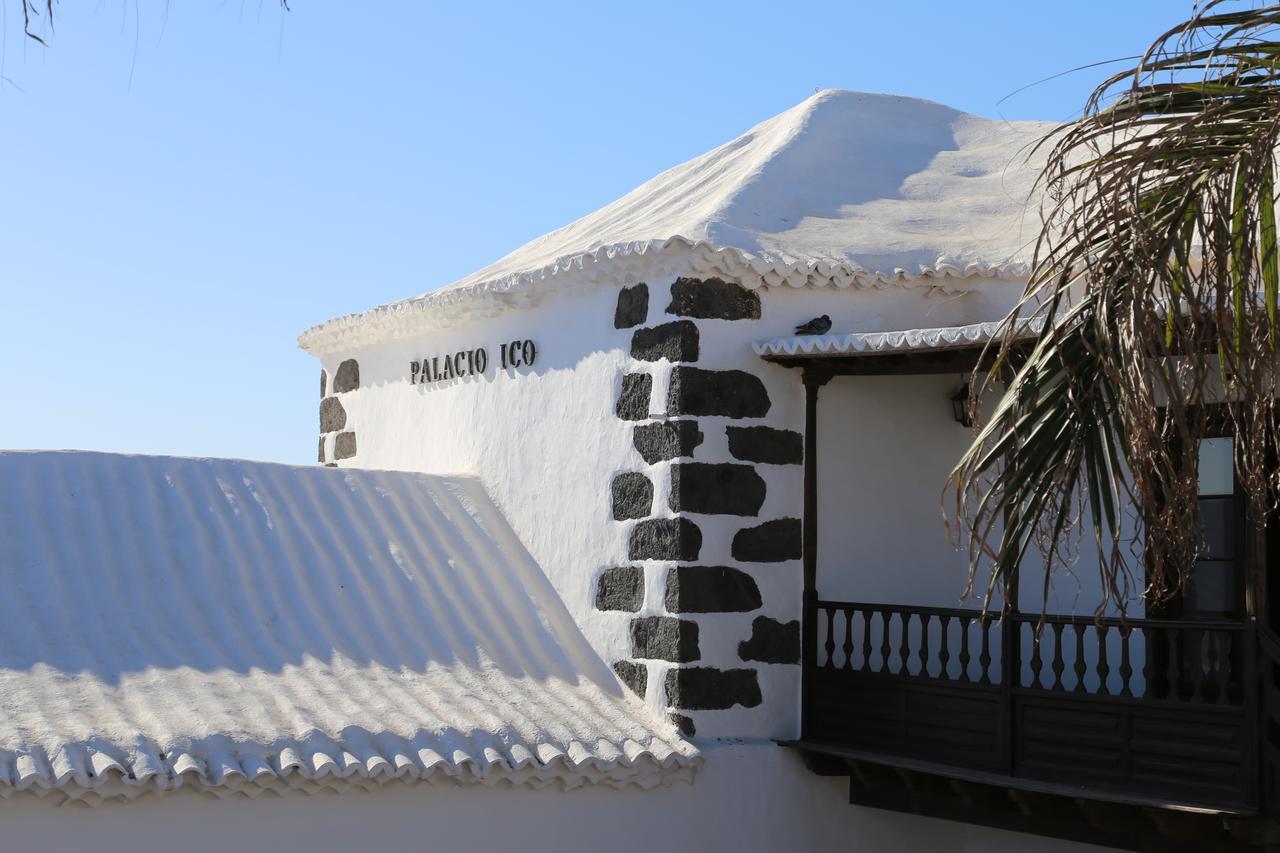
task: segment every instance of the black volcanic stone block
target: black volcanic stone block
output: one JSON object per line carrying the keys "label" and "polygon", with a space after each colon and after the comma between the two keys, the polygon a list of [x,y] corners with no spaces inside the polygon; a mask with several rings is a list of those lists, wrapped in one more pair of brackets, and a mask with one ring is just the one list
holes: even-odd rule
{"label": "black volcanic stone block", "polygon": [[668,705],[679,709],[692,710],[723,710],[738,705],[749,708],[758,706],[762,700],[755,669],[736,669],[724,670],[708,667],[685,667],[668,669],[665,685]]}
{"label": "black volcanic stone block", "polygon": [[718,278],[700,279],[680,278],[671,287],[671,302],[666,308],[666,313],[681,316],[705,319],[746,320],[761,319],[761,302],[758,294],[735,283],[726,282]]}
{"label": "black volcanic stone block", "polygon": [[697,560],[702,544],[702,534],[697,525],[686,517],[666,519],[651,519],[639,522],[632,530],[628,544],[629,560],[663,560],[688,562]]}
{"label": "black volcanic stone block", "polygon": [[674,724],[683,736],[688,737],[693,737],[696,733],[696,728],[692,719],[687,716],[674,713],[669,714],[670,721]]}
{"label": "black volcanic stone block", "polygon": [[598,577],[595,608],[604,611],[614,611],[637,612],[643,604],[644,596],[644,575],[642,567],[625,566],[608,568]]}
{"label": "black volcanic stone block", "polygon": [[681,320],[649,328],[642,328],[635,331],[632,338],[631,355],[635,360],[654,362],[663,359],[674,362],[691,362],[699,360],[699,335],[697,327],[691,320]]}
{"label": "black volcanic stone block", "polygon": [[671,488],[670,505],[674,512],[752,516],[757,514],[766,497],[766,484],[751,465],[728,463],[690,463],[675,463],[671,467]]}
{"label": "black volcanic stone block", "polygon": [[773,464],[799,464],[803,462],[803,436],[798,432],[762,426],[737,426],[729,425],[727,429],[728,446],[730,452],[735,458],[758,463]]}
{"label": "black volcanic stone block", "polygon": [[646,694],[648,669],[645,664],[626,660],[621,660],[614,663],[612,668],[624,685],[639,697],[643,698]]}
{"label": "black volcanic stone block", "polygon": [[333,393],[342,393],[358,389],[360,385],[359,365],[355,359],[348,359],[341,362],[334,376],[333,385]]}
{"label": "black volcanic stone block", "polygon": [[321,433],[335,432],[345,427],[347,415],[344,408],[338,399],[334,397],[328,397],[321,401],[319,412],[320,428]]}
{"label": "black volcanic stone block", "polygon": [[676,458],[692,456],[694,451],[705,439],[695,420],[677,420],[657,422],[635,426],[633,433],[633,443],[645,462],[651,464]]}
{"label": "black volcanic stone block", "polygon": [[755,661],[784,664],[798,664],[800,660],[801,645],[800,622],[796,620],[784,623],[761,615],[753,621],[751,638],[739,643],[738,650],[739,657],[746,661]]}
{"label": "black volcanic stone block", "polygon": [[756,582],[749,574],[735,568],[719,566],[676,566],[667,570],[664,605],[667,611],[677,613],[749,612],[762,606],[762,598]]}
{"label": "black volcanic stone block", "polygon": [[679,663],[698,661],[700,655],[698,642],[699,638],[697,624],[691,621],[665,616],[649,616],[632,619],[630,628],[633,656],[638,658],[657,659]]}
{"label": "black volcanic stone block", "polygon": [[355,456],[357,452],[356,434],[353,432],[342,432],[335,437],[334,450],[334,459],[339,460],[351,458]]}
{"label": "black volcanic stone block", "polygon": [[642,324],[646,321],[648,312],[648,289],[646,284],[640,283],[634,286],[622,288],[619,293],[614,320],[614,326],[618,329],[630,328]]}
{"label": "black volcanic stone block", "polygon": [[646,475],[636,472],[628,472],[616,475],[612,482],[612,511],[614,520],[623,520],[648,517],[652,511],[654,492],[653,484]]}
{"label": "black volcanic stone block", "polygon": [[779,562],[802,558],[802,527],[800,519],[779,519],[756,526],[739,530],[734,536],[731,547],[731,553],[734,559],[744,562]]}
{"label": "black volcanic stone block", "polygon": [[767,415],[771,404],[763,382],[756,376],[741,370],[715,371],[686,366],[676,366],[672,370],[667,402],[667,413],[672,416],[725,416],[735,418],[753,418]]}
{"label": "black volcanic stone block", "polygon": [[633,373],[623,375],[621,388],[615,411],[617,417],[624,420],[643,420],[648,419],[650,410],[650,401],[652,389],[652,377],[646,373]]}

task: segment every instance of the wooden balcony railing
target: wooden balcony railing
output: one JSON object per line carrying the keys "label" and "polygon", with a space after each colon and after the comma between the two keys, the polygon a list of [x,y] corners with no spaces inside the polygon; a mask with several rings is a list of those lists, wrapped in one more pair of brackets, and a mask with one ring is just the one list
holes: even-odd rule
{"label": "wooden balcony railing", "polygon": [[1249,808],[1259,801],[1255,641],[1244,623],[983,613],[976,610],[820,601],[809,606],[804,740],[842,745],[857,750],[1012,777],[1079,785],[1120,794],[1198,805]]}

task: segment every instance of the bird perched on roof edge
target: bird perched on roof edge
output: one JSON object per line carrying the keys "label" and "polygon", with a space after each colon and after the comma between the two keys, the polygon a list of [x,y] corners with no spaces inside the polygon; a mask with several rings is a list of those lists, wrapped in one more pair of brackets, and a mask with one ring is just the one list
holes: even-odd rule
{"label": "bird perched on roof edge", "polygon": [[795,334],[799,336],[814,335],[822,335],[827,333],[831,329],[832,321],[828,315],[821,315],[821,316],[808,321],[795,327]]}

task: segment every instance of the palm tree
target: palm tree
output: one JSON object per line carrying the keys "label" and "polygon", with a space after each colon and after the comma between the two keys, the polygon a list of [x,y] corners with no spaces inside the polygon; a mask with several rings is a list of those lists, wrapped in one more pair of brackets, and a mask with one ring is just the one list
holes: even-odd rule
{"label": "palm tree", "polygon": [[[1142,593],[1150,605],[1177,593],[1197,552],[1196,441],[1212,412],[1224,410],[1234,429],[1237,473],[1255,523],[1274,511],[1280,471],[1268,438],[1276,434],[1278,266],[1274,174],[1280,117],[1280,6],[1212,0],[1195,9],[1192,19],[1161,35],[1135,66],[1109,78],[1093,92],[1081,117],[1039,143],[1047,162],[1041,178],[1043,225],[1028,286],[996,343],[996,368],[974,377],[974,401],[984,389],[1002,395],[948,482],[970,559],[970,586],[994,564],[986,596],[1033,552],[1044,555],[1045,584],[1082,542],[1097,551],[1106,606],[1124,607]],[[1049,319],[1028,341],[1030,318]]]}

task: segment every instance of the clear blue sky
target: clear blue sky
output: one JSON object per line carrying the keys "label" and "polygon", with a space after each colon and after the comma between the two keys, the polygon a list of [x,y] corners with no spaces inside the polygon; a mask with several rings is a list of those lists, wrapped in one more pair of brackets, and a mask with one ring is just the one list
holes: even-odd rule
{"label": "clear blue sky", "polygon": [[657,173],[713,147],[825,87],[907,94],[993,117],[1062,119],[1071,117],[1103,70],[1089,70],[1005,96],[1054,73],[1136,52],[1190,10],[1190,0],[833,2],[439,4],[418,2],[364,4],[294,0],[286,14],[271,0],[109,0],[63,3],[48,49],[22,39],[19,0],[0,0],[4,16],[0,104],[0,447],[77,448],[314,462],[318,396],[317,363],[294,345],[297,333],[316,322],[439,287],[610,201]]}

